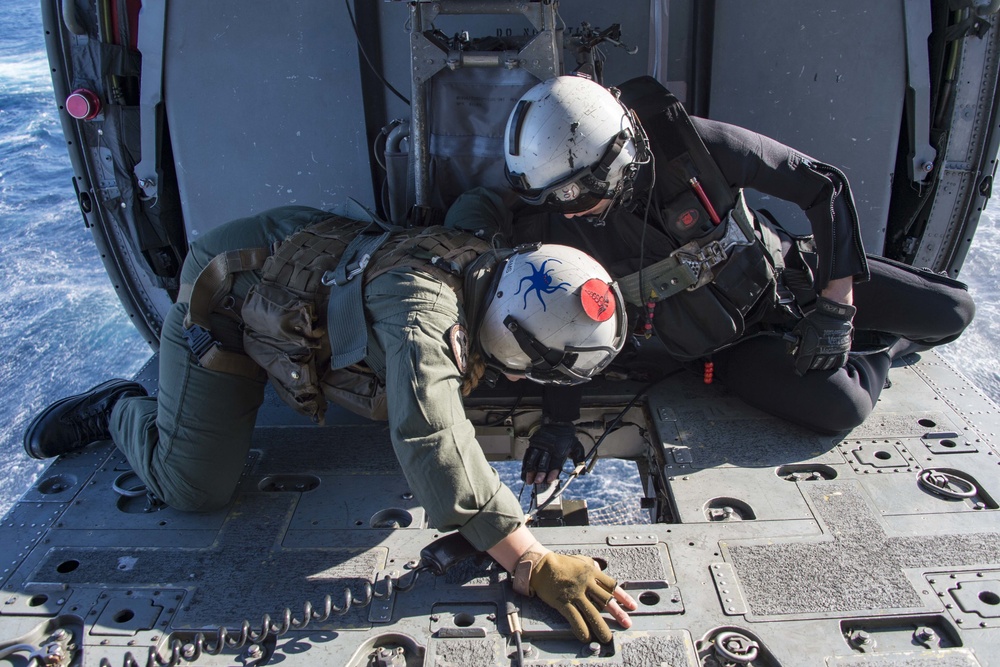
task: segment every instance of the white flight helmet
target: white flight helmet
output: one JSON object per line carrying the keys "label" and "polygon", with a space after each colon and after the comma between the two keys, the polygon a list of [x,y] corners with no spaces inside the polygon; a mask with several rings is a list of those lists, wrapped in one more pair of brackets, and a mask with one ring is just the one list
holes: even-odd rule
{"label": "white flight helmet", "polygon": [[506,260],[499,272],[479,330],[479,339],[489,365],[505,374],[523,376],[540,383],[575,384],[585,382],[605,368],[623,347],[627,334],[627,317],[619,288],[600,264],[581,251],[565,246],[549,244],[520,247]]}
{"label": "white flight helmet", "polygon": [[648,161],[648,150],[645,135],[635,115],[621,104],[616,94],[593,81],[579,76],[560,76],[545,81],[528,90],[516,104],[508,120],[504,138],[507,178],[516,193],[529,204],[542,205],[562,213],[577,213],[591,209],[602,200],[616,198],[630,185],[640,164]]}

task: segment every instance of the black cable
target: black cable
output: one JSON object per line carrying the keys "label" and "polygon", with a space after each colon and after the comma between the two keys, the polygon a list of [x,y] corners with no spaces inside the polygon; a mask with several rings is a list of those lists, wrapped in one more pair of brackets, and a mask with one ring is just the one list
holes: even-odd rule
{"label": "black cable", "polygon": [[[558,498],[562,496],[572,481],[580,475],[590,471],[596,461],[597,450],[608,436],[615,431],[626,413],[634,406],[637,401],[655,385],[684,370],[683,366],[673,370],[661,377],[647,384],[637,392],[606,428],[604,432],[591,449],[584,457],[583,461],[575,467],[573,471],[559,487],[545,502],[535,508],[527,517],[527,523],[531,523],[535,516]],[[588,459],[593,460],[588,463]]]}
{"label": "black cable", "polygon": [[522,384],[519,392],[513,404],[509,410],[498,419],[493,421],[478,425],[482,427],[491,427],[502,426],[506,420],[516,416],[515,412],[524,397],[525,389],[524,385]]}
{"label": "black cable", "polygon": [[[606,427],[604,432],[584,458],[584,462],[588,473],[596,461],[597,450],[603,442],[611,433],[615,431],[626,413],[634,406],[637,401],[649,391],[652,387],[668,378],[681,372],[684,368],[677,368],[651,382],[648,383],[634,395],[627,405],[617,414],[614,420]],[[592,463],[587,463],[587,459],[593,459]]]}
{"label": "black cable", "polygon": [[406,104],[410,107],[411,101],[403,95],[390,84],[374,66],[364,48],[354,16],[350,6],[350,0],[345,0],[345,4],[356,38],[359,50],[365,61],[373,73],[383,84],[386,88]]}

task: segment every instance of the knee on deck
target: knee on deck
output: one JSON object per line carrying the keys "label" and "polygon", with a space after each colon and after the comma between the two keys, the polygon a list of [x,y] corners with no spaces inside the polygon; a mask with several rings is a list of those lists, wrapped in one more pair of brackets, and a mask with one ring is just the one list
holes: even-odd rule
{"label": "knee on deck", "polygon": [[209,512],[224,508],[231,500],[236,487],[216,488],[209,491],[186,485],[182,488],[169,488],[162,491],[163,498],[159,498],[168,506],[181,512]]}

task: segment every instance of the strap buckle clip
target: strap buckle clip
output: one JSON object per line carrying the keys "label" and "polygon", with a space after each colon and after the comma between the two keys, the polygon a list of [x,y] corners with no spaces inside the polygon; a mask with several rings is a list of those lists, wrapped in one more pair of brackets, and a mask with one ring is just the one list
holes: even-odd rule
{"label": "strap buckle clip", "polygon": [[345,275],[342,277],[338,277],[335,270],[325,272],[320,281],[326,286],[336,286],[341,287],[345,285],[358,275],[364,272],[371,258],[370,254],[366,253],[356,262],[348,264],[345,268]]}
{"label": "strap buckle clip", "polygon": [[690,291],[697,289],[712,281],[715,276],[713,270],[716,266],[728,260],[734,248],[752,245],[753,240],[748,237],[730,212],[724,222],[725,230],[722,238],[710,242],[699,248],[697,241],[692,241],[672,253],[678,261],[689,269],[693,279],[693,284],[686,288]]}
{"label": "strap buckle clip", "polygon": [[697,242],[692,242],[672,253],[678,261],[689,270],[692,278],[691,283],[686,289],[692,291],[710,282],[715,277],[712,271],[713,267],[725,261],[728,257],[726,250],[719,241],[713,241],[701,248],[697,248]]}
{"label": "strap buckle clip", "polygon": [[186,340],[191,351],[200,361],[212,347],[220,347],[222,344],[215,340],[207,329],[197,324],[193,324],[183,330],[183,335]]}

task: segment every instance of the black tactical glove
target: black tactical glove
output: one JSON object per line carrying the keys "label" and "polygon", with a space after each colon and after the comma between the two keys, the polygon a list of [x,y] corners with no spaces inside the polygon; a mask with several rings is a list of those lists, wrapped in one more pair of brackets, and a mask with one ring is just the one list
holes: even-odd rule
{"label": "black tactical glove", "polygon": [[851,346],[853,331],[852,321],[856,311],[856,307],[820,297],[816,300],[813,310],[809,311],[796,325],[791,334],[798,340],[790,344],[790,353],[794,355],[795,372],[801,376],[811,370],[835,370],[840,368],[846,363]]}
{"label": "black tactical glove", "polygon": [[[576,435],[575,424],[568,422],[551,422],[542,424],[531,437],[523,459],[521,478],[526,482],[529,474],[543,473],[547,475],[551,471],[560,471],[567,458],[571,456],[575,464],[584,460],[584,449]],[[538,482],[543,481],[531,479]]]}
{"label": "black tactical glove", "polygon": [[542,553],[538,551],[530,550],[520,557],[514,572],[513,585],[516,592],[529,596],[536,595],[559,613],[568,621],[575,636],[583,643],[595,639],[601,643],[609,643],[612,638],[612,632],[601,614],[612,598],[617,584],[615,580],[600,570],[592,558],[581,555],[564,555],[553,552]]}

